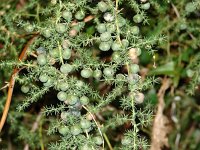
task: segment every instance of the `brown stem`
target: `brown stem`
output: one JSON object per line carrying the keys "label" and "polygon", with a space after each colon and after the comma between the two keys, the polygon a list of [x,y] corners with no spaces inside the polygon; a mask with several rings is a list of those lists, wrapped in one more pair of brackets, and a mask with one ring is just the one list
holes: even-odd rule
{"label": "brown stem", "polygon": [[[11,76],[9,84],[8,93],[5,106],[3,112],[0,123],[0,132],[1,132],[6,120],[10,105],[12,97],[14,87],[15,81],[15,77],[18,73],[20,70],[21,69],[15,68]],[[18,59],[20,61],[21,61],[25,58],[27,50],[30,45],[38,35],[37,33],[36,35],[35,35],[27,42],[20,55]]]}

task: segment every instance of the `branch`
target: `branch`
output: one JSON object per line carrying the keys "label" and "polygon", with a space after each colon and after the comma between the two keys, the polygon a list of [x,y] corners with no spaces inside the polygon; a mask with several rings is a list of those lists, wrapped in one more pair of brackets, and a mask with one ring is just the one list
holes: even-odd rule
{"label": "branch", "polygon": [[[14,68],[13,72],[11,76],[11,78],[9,82],[8,94],[7,97],[5,106],[3,112],[0,123],[0,132],[1,132],[6,120],[10,105],[12,97],[14,86],[15,82],[15,78],[18,73],[21,70],[17,68]],[[33,43],[34,39],[39,35],[37,34],[35,34],[26,44],[21,53],[18,59],[20,61],[21,61],[26,57],[26,53],[29,46]]]}

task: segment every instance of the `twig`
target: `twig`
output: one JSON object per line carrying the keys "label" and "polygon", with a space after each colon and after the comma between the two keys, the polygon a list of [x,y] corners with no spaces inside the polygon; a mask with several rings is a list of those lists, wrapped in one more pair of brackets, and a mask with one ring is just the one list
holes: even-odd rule
{"label": "twig", "polygon": [[95,123],[102,138],[103,142],[103,150],[104,148],[104,142],[103,135],[101,131],[100,127],[95,119],[94,115],[91,113],[87,107],[83,105],[82,107],[89,113]]}
{"label": "twig", "polygon": [[[10,105],[12,97],[13,89],[14,89],[15,79],[16,76],[20,70],[21,69],[15,68],[11,76],[10,83],[9,81],[8,95],[7,97],[5,106],[3,112],[0,123],[0,132],[1,132],[6,120]],[[26,52],[28,48],[32,43],[34,40],[38,35],[39,34],[37,34],[33,36],[27,43],[23,49],[18,59],[20,61],[21,61],[25,58],[26,54]]]}
{"label": "twig", "polygon": [[170,80],[166,78],[164,78],[162,82],[162,85],[157,95],[158,97],[158,107],[156,115],[154,120],[152,132],[152,139],[151,146],[150,150],[161,150],[161,149],[164,145],[167,146],[168,146],[168,141],[167,137],[166,137],[169,132],[169,126],[167,125],[168,121],[167,117],[163,114],[165,104],[164,102],[164,98],[166,90],[169,88],[170,84]]}

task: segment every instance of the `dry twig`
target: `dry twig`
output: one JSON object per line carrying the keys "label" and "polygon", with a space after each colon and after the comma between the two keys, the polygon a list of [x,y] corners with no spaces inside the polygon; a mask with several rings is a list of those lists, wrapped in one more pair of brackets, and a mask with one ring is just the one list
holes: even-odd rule
{"label": "dry twig", "polygon": [[[0,133],[2,129],[6,120],[10,105],[13,91],[15,82],[15,78],[18,73],[19,73],[20,69],[16,68],[15,68],[11,76],[11,78],[9,84],[8,93],[5,106],[4,109],[1,119],[0,124]],[[39,35],[37,34],[33,36],[27,43],[23,49],[18,59],[20,61],[22,61],[26,56],[26,52],[27,50],[34,40],[34,39]]]}
{"label": "dry twig", "polygon": [[151,146],[150,150],[162,150],[160,149],[164,146],[167,146],[168,148],[168,141],[167,134],[168,134],[170,130],[169,125],[168,126],[169,121],[165,115],[163,113],[165,104],[164,101],[164,96],[167,89],[169,88],[170,84],[170,80],[166,78],[164,78],[162,84],[161,88],[159,90],[158,95],[157,93],[158,99],[158,107],[156,115],[154,120],[152,132],[152,139]]}

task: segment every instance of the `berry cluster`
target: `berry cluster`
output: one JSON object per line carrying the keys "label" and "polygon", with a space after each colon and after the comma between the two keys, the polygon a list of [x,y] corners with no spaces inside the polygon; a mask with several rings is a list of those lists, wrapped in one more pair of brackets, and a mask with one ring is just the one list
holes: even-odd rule
{"label": "berry cluster", "polygon": [[[73,148],[84,149],[97,149],[104,146],[103,133],[104,128],[96,121],[95,113],[100,112],[102,108],[119,98],[123,108],[133,112],[129,119],[118,122],[125,123],[130,119],[133,124],[134,132],[138,129],[140,123],[135,124],[135,120],[137,112],[135,108],[135,104],[142,104],[144,100],[144,94],[141,92],[147,84],[143,86],[143,82],[139,74],[140,68],[138,64],[138,57],[141,53],[141,47],[146,46],[144,40],[140,34],[139,26],[143,23],[147,22],[145,11],[150,8],[150,3],[146,2],[137,4],[139,9],[135,12],[131,19],[124,17],[123,13],[127,13],[120,10],[119,2],[114,3],[109,0],[92,3],[86,1],[76,2],[65,2],[52,0],[50,8],[51,12],[46,11],[48,17],[53,16],[49,21],[53,24],[47,27],[43,26],[31,25],[31,23],[27,23],[23,26],[25,31],[29,33],[36,31],[41,34],[31,48],[37,51],[29,51],[29,54],[37,55],[37,66],[30,69],[32,77],[41,82],[46,89],[54,88],[57,92],[57,97],[59,105],[56,109],[60,112],[59,126],[57,128],[58,133],[60,133],[63,140],[75,141],[68,145],[69,150]],[[98,87],[106,83],[111,87],[106,93],[102,94]],[[24,85],[21,90],[25,93],[32,92],[30,87]],[[123,145],[128,145],[125,139],[121,141]],[[138,136],[133,136],[134,141]],[[126,147],[132,149],[132,145]]]}

